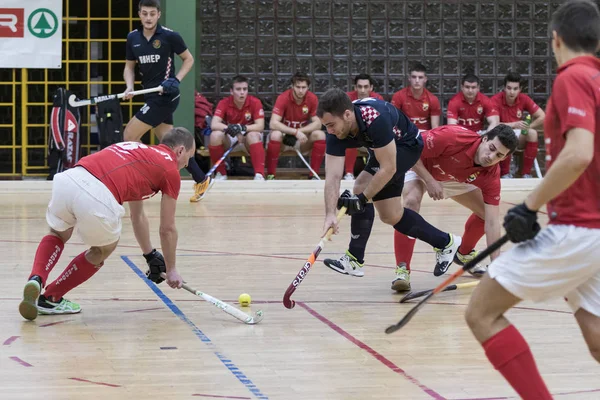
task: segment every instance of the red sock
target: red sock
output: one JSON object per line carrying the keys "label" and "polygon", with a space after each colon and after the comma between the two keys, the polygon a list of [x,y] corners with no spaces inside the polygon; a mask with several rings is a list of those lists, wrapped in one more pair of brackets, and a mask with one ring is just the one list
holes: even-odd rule
{"label": "red sock", "polygon": [[347,148],[345,154],[345,172],[346,174],[351,173],[349,174],[354,174],[354,168],[358,154],[358,148]]}
{"label": "red sock", "polygon": [[538,400],[553,399],[539,372],[529,346],[518,330],[512,324],[487,340],[482,345],[485,351],[487,357],[494,367],[499,371],[518,394],[524,399],[533,399]]}
{"label": "red sock", "polygon": [[396,260],[396,266],[401,262],[406,263],[406,267],[409,272],[410,270],[410,265],[416,240],[416,239],[407,236],[395,230],[394,231],[394,248]]}
{"label": "red sock", "polygon": [[256,175],[258,173],[264,176],[265,174],[265,153],[264,148],[262,142],[258,142],[249,146],[249,151],[253,168]]}
{"label": "red sock", "polygon": [[281,146],[281,142],[270,140],[267,147],[266,157],[266,161],[267,173],[270,175],[275,175]]}
{"label": "red sock", "polygon": [[59,237],[52,235],[47,235],[42,238],[39,244],[34,259],[33,266],[30,277],[37,274],[42,280],[42,286],[44,285],[50,273],[60,257],[64,248],[64,242]]}
{"label": "red sock", "polygon": [[97,272],[103,264],[96,266],[90,263],[85,257],[86,250],[84,252],[75,257],[59,277],[47,286],[44,295],[52,301],[58,301],[68,292],[81,284],[87,280]]}
{"label": "red sock", "polygon": [[318,140],[314,142],[311,154],[310,167],[318,174],[320,170],[323,160],[325,156],[326,146],[326,140]]}
{"label": "red sock", "polygon": [[510,166],[512,155],[508,155],[505,159],[500,162],[500,171],[501,176],[505,175],[510,173]]}
{"label": "red sock", "polygon": [[[219,145],[215,146],[209,145],[209,152],[212,164],[214,165],[221,158],[225,152],[225,151],[222,145]],[[222,174],[222,175],[226,175],[226,171],[225,164],[224,162],[220,162],[222,163],[217,167],[216,172],[218,172]]]}
{"label": "red sock", "polygon": [[483,236],[485,232],[485,221],[473,213],[468,219],[465,224],[465,230],[462,238],[462,242],[458,250],[461,254],[466,255],[470,253],[475,247],[478,242]]}
{"label": "red sock", "polygon": [[531,171],[538,152],[538,142],[527,142],[523,155],[522,174],[531,174]]}

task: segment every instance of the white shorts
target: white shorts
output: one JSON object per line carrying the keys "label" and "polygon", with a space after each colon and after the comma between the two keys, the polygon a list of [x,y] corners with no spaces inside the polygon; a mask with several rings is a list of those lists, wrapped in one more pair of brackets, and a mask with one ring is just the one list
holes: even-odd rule
{"label": "white shorts", "polygon": [[114,196],[104,184],[82,167],[75,167],[54,176],[51,199],[47,209],[46,218],[48,224],[52,229],[61,232],[76,226],[79,234],[85,244],[91,246],[105,246],[118,241],[120,237],[122,226],[121,220],[126,211],[116,200]]}
{"label": "white shorts", "polygon": [[489,275],[508,291],[519,298],[537,302],[556,297],[565,297],[573,312],[581,308],[600,317],[600,249],[600,229],[591,229],[567,225],[551,225],[544,229],[532,240],[516,246],[500,255],[489,267]]}
{"label": "white shorts", "polygon": [[[472,191],[478,189],[475,185],[471,184],[458,182],[454,181],[442,181],[441,184],[443,188],[444,194],[444,198],[446,199],[461,195]],[[410,181],[419,180],[422,182],[424,182],[414,171],[410,170],[406,172],[404,182],[406,183]]]}

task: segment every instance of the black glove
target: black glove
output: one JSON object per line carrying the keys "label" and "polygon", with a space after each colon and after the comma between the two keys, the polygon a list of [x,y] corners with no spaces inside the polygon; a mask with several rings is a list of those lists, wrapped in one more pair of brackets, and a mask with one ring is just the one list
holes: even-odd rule
{"label": "black glove", "polygon": [[159,284],[165,280],[159,275],[163,272],[166,273],[166,268],[165,261],[162,254],[155,249],[154,249],[148,254],[143,254],[149,268],[146,272],[147,278],[157,284]]}
{"label": "black glove", "polygon": [[237,124],[229,124],[225,130],[224,134],[225,133],[232,137],[235,137],[239,134],[244,135],[248,132],[246,132],[246,127],[245,125]]}
{"label": "black glove", "polygon": [[294,147],[297,141],[298,140],[296,136],[289,134],[284,134],[282,141],[283,144],[287,146]]}
{"label": "black glove", "polygon": [[176,77],[172,77],[167,79],[161,83],[162,89],[163,87],[163,93],[166,94],[178,94],[179,92],[179,86],[180,82]]}
{"label": "black glove", "polygon": [[368,203],[368,199],[362,193],[357,195],[351,195],[347,189],[338,199],[337,208],[347,207],[346,214],[351,215],[364,212],[366,204]]}
{"label": "black glove", "polygon": [[541,228],[537,220],[537,211],[533,211],[527,208],[524,202],[508,210],[507,214],[505,216],[503,225],[510,240],[515,243],[526,241],[534,238]]}

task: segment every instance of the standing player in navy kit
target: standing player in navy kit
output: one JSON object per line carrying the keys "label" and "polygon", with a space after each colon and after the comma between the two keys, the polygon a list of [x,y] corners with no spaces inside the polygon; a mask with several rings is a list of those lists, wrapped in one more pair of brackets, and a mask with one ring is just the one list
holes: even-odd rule
{"label": "standing player in navy kit", "polygon": [[[316,114],[327,129],[325,200],[326,215],[323,236],[330,227],[338,231],[335,209],[344,206],[351,217],[351,239],[348,251],[337,260],[327,259],[323,263],[337,272],[359,277],[363,276],[364,253],[374,220],[374,206],[382,221],[400,232],[428,243],[436,249],[437,269],[448,269],[461,243],[461,238],[441,231],[429,224],[416,212],[403,208],[401,196],[406,172],[419,160],[423,147],[423,142],[417,128],[403,113],[386,101],[367,99],[352,102],[346,93],[339,89],[329,89],[320,99]],[[346,193],[339,196],[340,181],[343,176],[345,149],[362,146],[368,147],[369,158],[364,170],[358,175],[353,188],[354,195]]]}
{"label": "standing player in navy kit", "polygon": [[[129,99],[133,96],[126,94],[134,90],[135,66],[138,62],[143,87],[148,88],[163,86],[163,93],[153,93],[145,95],[145,104],[128,123],[124,132],[124,141],[139,141],[146,132],[153,128],[159,140],[173,128],[173,114],[180,101],[179,84],[190,70],[194,62],[193,57],[179,34],[158,24],[161,13],[159,0],[140,0],[138,14],[143,25],[128,34],[126,48],[126,62],[123,76],[127,86],[125,99]],[[129,203],[132,224],[135,236],[149,265],[164,265],[162,254],[154,249],[150,240],[149,223],[141,201],[134,201]],[[196,182],[194,196],[199,197],[209,186],[209,182],[193,157],[190,157],[187,168]],[[175,75],[174,53],[184,61],[180,69]]]}

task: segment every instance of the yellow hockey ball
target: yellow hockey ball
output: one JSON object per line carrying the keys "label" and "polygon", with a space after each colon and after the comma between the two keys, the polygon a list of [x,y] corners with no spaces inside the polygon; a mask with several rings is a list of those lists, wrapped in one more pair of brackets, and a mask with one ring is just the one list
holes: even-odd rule
{"label": "yellow hockey ball", "polygon": [[246,307],[250,305],[251,303],[251,297],[250,295],[246,293],[241,293],[238,299],[239,304],[243,307]]}

